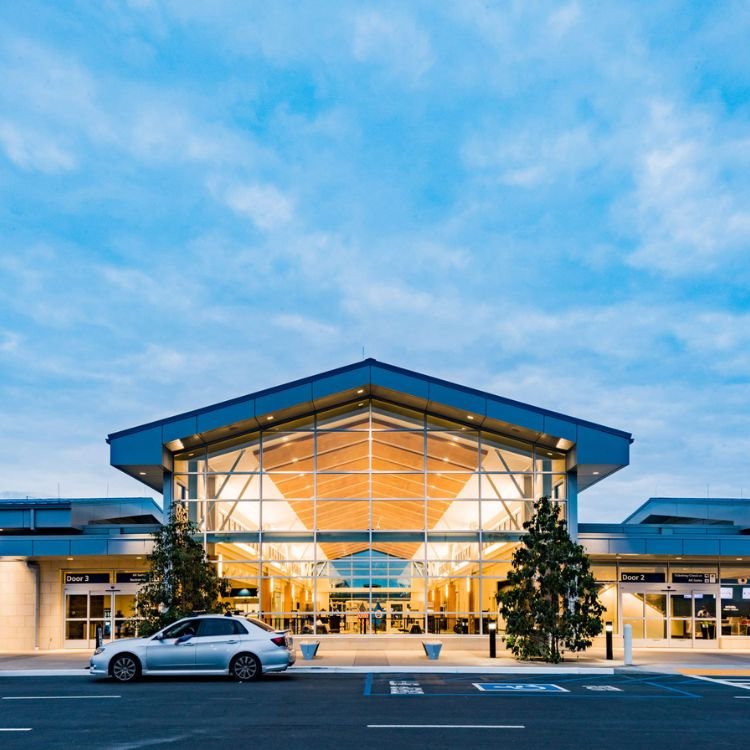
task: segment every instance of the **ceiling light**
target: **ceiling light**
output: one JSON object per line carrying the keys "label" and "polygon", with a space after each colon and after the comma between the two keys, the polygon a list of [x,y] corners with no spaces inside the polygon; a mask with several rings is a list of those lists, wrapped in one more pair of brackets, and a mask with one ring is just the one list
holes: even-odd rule
{"label": "ceiling light", "polygon": [[467,418],[470,420],[474,420],[474,416],[470,415],[467,415]]}
{"label": "ceiling light", "polygon": [[138,556],[135,558],[139,560],[142,559],[142,556]]}
{"label": "ceiling light", "polygon": [[272,416],[274,415],[270,415],[266,417],[267,421],[272,421],[274,417]]}
{"label": "ceiling light", "polygon": [[360,402],[362,403],[358,403],[358,407],[362,407],[364,406],[364,402]]}
{"label": "ceiling light", "polygon": [[744,559],[741,557],[737,557],[736,559],[737,561],[741,561]]}
{"label": "ceiling light", "polygon": [[593,474],[595,476],[597,476],[601,473],[598,471],[594,471]]}
{"label": "ceiling light", "polygon": [[675,559],[679,560],[684,559],[680,556],[677,556]]}
{"label": "ceiling light", "polygon": [[65,558],[69,561],[71,561],[75,559],[72,557],[69,557]]}
{"label": "ceiling light", "polygon": [[549,457],[553,456],[553,453],[549,452],[547,452],[547,456],[551,456]]}
{"label": "ceiling light", "polygon": [[192,453],[188,454],[188,457],[192,457],[195,456],[195,453]]}
{"label": "ceiling light", "polygon": [[447,457],[443,457],[443,459],[441,459],[445,462],[448,462],[449,459]]}
{"label": "ceiling light", "polygon": [[141,471],[140,473],[139,471],[139,475],[142,476],[146,476],[146,472]]}
{"label": "ceiling light", "polygon": [[357,394],[362,394],[364,393],[364,389],[358,389],[357,392]]}

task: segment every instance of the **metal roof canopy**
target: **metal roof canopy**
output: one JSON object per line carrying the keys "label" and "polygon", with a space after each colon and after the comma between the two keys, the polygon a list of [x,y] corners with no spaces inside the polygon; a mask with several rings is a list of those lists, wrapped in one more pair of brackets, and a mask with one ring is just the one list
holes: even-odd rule
{"label": "metal roof canopy", "polygon": [[629,446],[634,441],[629,433],[495,395],[370,359],[226,401],[110,434],[108,438],[111,465],[158,491],[162,491],[163,471],[172,469],[172,451],[200,446],[247,432],[276,426],[286,421],[357,399],[373,397],[450,419],[475,429],[484,429],[568,452],[568,470],[577,470],[579,492],[629,464]]}

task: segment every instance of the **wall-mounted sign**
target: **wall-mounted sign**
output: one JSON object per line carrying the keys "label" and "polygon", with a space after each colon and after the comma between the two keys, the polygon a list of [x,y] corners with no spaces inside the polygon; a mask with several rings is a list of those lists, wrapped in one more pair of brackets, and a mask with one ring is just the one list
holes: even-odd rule
{"label": "wall-mounted sign", "polygon": [[664,583],[666,579],[664,572],[653,572],[621,571],[620,576],[620,582],[627,583]]}
{"label": "wall-mounted sign", "polygon": [[733,599],[733,589],[731,586],[727,587],[722,586],[720,589],[720,599]]}
{"label": "wall-mounted sign", "polygon": [[133,583],[142,584],[148,582],[149,575],[147,571],[140,571],[136,572],[116,572],[116,583]]}
{"label": "wall-mounted sign", "polygon": [[750,599],[750,588],[743,588],[742,591],[742,596],[743,600],[745,600]]}
{"label": "wall-mounted sign", "polygon": [[715,573],[684,573],[672,572],[672,583],[705,584],[713,584],[717,583],[717,577]]}
{"label": "wall-mounted sign", "polygon": [[110,573],[92,572],[70,572],[65,574],[65,584],[75,584],[110,583]]}

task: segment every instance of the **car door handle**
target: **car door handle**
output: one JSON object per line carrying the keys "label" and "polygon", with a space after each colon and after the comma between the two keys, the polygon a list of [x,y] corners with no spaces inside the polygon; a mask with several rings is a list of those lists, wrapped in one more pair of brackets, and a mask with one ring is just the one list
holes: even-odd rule
{"label": "car door handle", "polygon": [[229,644],[233,645],[238,643],[240,641],[236,640],[230,640],[226,643]]}

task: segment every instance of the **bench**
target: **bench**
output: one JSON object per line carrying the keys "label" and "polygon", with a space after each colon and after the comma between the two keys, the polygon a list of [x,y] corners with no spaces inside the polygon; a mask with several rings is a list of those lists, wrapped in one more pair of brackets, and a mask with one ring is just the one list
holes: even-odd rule
{"label": "bench", "polygon": [[301,641],[299,645],[301,650],[303,659],[306,660],[310,660],[314,659],[318,650],[320,644],[320,640],[309,640],[307,641]]}
{"label": "bench", "polygon": [[429,641],[425,640],[421,642],[428,660],[438,660],[442,646],[442,641],[436,640]]}

